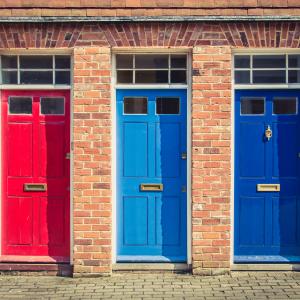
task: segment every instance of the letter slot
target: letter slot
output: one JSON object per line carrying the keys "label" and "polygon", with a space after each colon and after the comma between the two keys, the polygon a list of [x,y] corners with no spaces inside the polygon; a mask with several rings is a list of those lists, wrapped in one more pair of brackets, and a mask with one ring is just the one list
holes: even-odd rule
{"label": "letter slot", "polygon": [[257,184],[257,191],[260,192],[280,192],[280,184]]}
{"label": "letter slot", "polygon": [[24,191],[28,192],[31,191],[36,192],[40,192],[47,191],[47,184],[39,183],[25,183],[24,186]]}
{"label": "letter slot", "polygon": [[163,184],[158,184],[152,183],[146,184],[148,183],[142,183],[144,184],[140,184],[140,191],[154,191],[152,192],[159,191],[163,191]]}

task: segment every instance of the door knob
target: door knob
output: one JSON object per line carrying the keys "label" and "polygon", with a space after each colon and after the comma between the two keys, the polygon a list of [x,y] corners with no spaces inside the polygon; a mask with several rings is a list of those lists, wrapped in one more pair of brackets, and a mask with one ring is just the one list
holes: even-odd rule
{"label": "door knob", "polygon": [[268,125],[266,130],[265,131],[265,136],[268,141],[271,139],[272,135],[272,131],[270,127],[270,125]]}

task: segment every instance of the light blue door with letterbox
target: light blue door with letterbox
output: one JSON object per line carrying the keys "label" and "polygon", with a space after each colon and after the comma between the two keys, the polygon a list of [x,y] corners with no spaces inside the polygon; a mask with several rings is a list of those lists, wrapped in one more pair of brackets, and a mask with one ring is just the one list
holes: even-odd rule
{"label": "light blue door with letterbox", "polygon": [[187,111],[187,103],[186,90],[176,89],[153,89],[141,90],[119,89],[117,93],[117,261],[166,262],[185,262],[187,257],[187,129],[186,125]]}

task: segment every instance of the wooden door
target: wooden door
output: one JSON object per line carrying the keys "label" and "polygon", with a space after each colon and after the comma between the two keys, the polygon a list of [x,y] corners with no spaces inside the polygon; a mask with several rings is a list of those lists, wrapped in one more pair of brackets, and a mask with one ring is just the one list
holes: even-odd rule
{"label": "wooden door", "polygon": [[2,255],[51,257],[56,261],[68,261],[70,250],[70,169],[69,153],[70,149],[70,110],[69,91],[2,91],[2,209]]}

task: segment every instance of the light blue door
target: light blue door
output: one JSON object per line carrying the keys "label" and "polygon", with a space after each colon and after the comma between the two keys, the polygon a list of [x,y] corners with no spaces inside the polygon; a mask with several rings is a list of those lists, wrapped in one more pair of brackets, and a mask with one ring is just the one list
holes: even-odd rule
{"label": "light blue door", "polygon": [[157,90],[117,90],[117,261],[161,261],[182,262],[186,261],[187,245],[186,238],[187,234],[186,219],[187,212],[186,189],[187,181],[186,177],[187,167],[186,115],[187,111],[186,90]]}
{"label": "light blue door", "polygon": [[235,211],[235,257],[235,262],[300,262],[300,182],[299,178],[300,172],[300,154],[299,117],[298,113],[300,90],[262,90],[240,91],[235,93]]}

